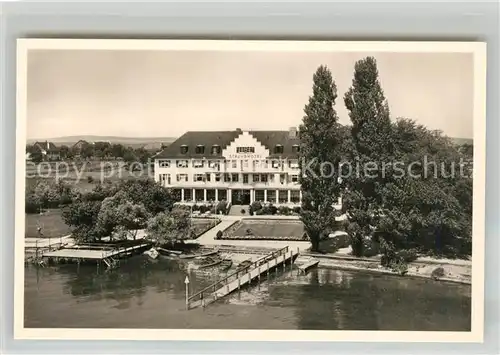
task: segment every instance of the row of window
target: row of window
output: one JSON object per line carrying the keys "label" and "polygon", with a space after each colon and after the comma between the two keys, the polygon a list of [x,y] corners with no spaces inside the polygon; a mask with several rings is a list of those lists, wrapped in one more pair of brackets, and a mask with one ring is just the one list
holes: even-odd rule
{"label": "row of window", "polygon": [[[274,182],[275,178],[274,175],[262,174],[242,174],[242,182],[246,184],[250,183],[250,175],[252,178],[252,182],[255,183],[259,182],[261,183]],[[236,174],[225,173],[223,174],[213,174],[213,181],[218,182],[222,180],[225,182],[240,182],[240,175],[236,173]],[[281,184],[290,183],[299,183],[299,176],[295,174],[288,175],[286,174],[280,174],[279,180]],[[193,182],[212,182],[212,174],[208,173],[203,174],[193,174]],[[159,180],[162,185],[172,185],[171,175],[169,174],[159,174]],[[176,182],[189,182],[189,174],[176,174]]]}
{"label": "row of window", "polygon": [[300,202],[300,190],[278,190],[278,196],[276,196],[276,190],[255,190],[255,200],[263,202],[268,201],[276,201],[276,197],[278,197],[278,202],[281,203],[288,203],[288,195],[290,192],[290,202],[295,203]]}
{"label": "row of window", "polygon": [[[280,168],[286,165],[285,160],[276,160],[252,160],[252,164],[254,168],[262,167],[263,168],[267,168],[270,166],[273,168]],[[204,168],[206,162],[209,168],[218,169],[220,168],[220,162],[218,161],[192,160],[192,167],[197,168]],[[227,168],[238,168],[238,160],[225,160],[224,163]],[[176,160],[176,168],[187,168],[189,165],[189,160]],[[297,159],[292,159],[288,160],[288,167],[294,169],[299,169],[299,164]],[[169,168],[171,165],[171,160],[165,160],[163,159],[158,161],[159,167],[164,168]],[[249,160],[241,160],[241,168],[249,168]]]}
{"label": "row of window", "polygon": [[[290,202],[295,203],[299,203],[301,199],[299,190],[279,190],[277,195],[275,190],[255,190],[255,200],[263,202],[273,202],[277,201],[280,203],[286,203]],[[225,200],[228,196],[228,192],[224,189],[217,189],[217,197],[214,189],[194,189],[194,194],[192,189],[183,189],[183,192],[178,194],[179,198],[184,197],[184,201],[204,201],[206,197],[206,201]]]}
{"label": "row of window", "polygon": [[[213,145],[211,148],[211,154],[214,155],[219,155],[221,152],[221,147],[218,145]],[[195,148],[195,154],[205,154],[205,146],[203,145],[197,145]],[[181,154],[187,154],[189,151],[189,147],[186,145],[181,145],[180,150]]]}
{"label": "row of window", "polygon": [[[255,147],[237,147],[237,153],[255,153]],[[274,154],[284,154],[284,148],[282,144],[277,144],[273,149]],[[221,147],[218,145],[213,145],[210,151],[212,155],[217,155],[221,154]],[[195,148],[195,154],[205,154],[205,145],[197,145]],[[180,150],[181,154],[187,154],[189,151],[189,146],[185,145],[181,145]],[[292,146],[292,153],[300,153],[300,145],[296,144]]]}

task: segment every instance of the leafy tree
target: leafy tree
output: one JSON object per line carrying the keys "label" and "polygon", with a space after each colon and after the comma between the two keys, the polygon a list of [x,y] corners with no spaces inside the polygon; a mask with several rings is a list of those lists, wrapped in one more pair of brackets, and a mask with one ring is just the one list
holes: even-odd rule
{"label": "leafy tree", "polygon": [[113,144],[111,147],[111,155],[115,158],[121,158],[124,156],[125,150],[124,146],[120,144]]}
{"label": "leafy tree", "polygon": [[26,190],[25,199],[25,212],[29,214],[39,213],[41,208],[39,200],[35,194]]}
{"label": "leafy tree", "polygon": [[143,204],[134,204],[128,200],[127,202],[119,206],[117,213],[117,218],[119,226],[124,230],[127,231],[127,238],[123,238],[128,240],[128,235],[132,235],[135,241],[137,234],[137,230],[146,228],[149,215],[146,209]]}
{"label": "leafy tree", "polygon": [[[367,238],[370,239],[376,227],[377,221],[381,211],[382,199],[381,187],[389,180],[379,170],[385,163],[393,161],[393,137],[388,105],[378,78],[378,71],[375,60],[372,56],[358,61],[355,65],[354,77],[351,88],[345,94],[344,101],[352,123],[351,132],[353,150],[351,156],[351,162],[358,164],[362,169],[360,173],[351,173],[346,180],[347,191],[343,200],[343,207],[348,219],[347,230],[351,238],[351,244],[354,254],[359,256],[363,254],[363,249]],[[365,168],[376,168],[367,174]]]}
{"label": "leafy tree", "polygon": [[340,187],[338,181],[339,173],[338,169],[341,159],[339,152],[341,141],[340,125],[338,123],[338,118],[334,107],[337,96],[337,89],[329,69],[325,66],[319,66],[313,77],[313,93],[304,109],[305,114],[299,130],[299,135],[301,143],[299,164],[301,171],[299,177],[302,193],[302,207],[300,215],[307,233],[311,241],[313,251],[318,251],[320,241],[330,226],[334,223],[335,211],[333,205],[337,202],[340,192]]}
{"label": "leafy tree", "polygon": [[133,163],[137,161],[137,158],[135,154],[132,150],[129,149],[124,152],[123,157],[124,162],[129,164]]}
{"label": "leafy tree", "polygon": [[148,214],[143,204],[134,204],[129,199],[125,191],[118,191],[114,196],[106,198],[102,203],[98,216],[97,221],[98,228],[103,234],[112,238],[118,232],[120,238],[127,238],[128,234],[131,233],[135,240],[137,229],[141,229],[145,227],[148,218]]}
{"label": "leafy tree", "polygon": [[103,200],[98,214],[97,223],[98,228],[105,236],[109,236],[112,240],[114,229],[119,225],[118,210],[121,204],[123,204],[127,201],[128,195],[123,191],[118,191],[114,196],[108,197]]}
{"label": "leafy tree", "polygon": [[64,145],[62,145],[59,147],[59,151],[61,159],[67,159],[69,158],[69,154],[70,150],[68,146]]}
{"label": "leafy tree", "polygon": [[459,148],[460,153],[462,154],[468,159],[472,161],[474,148],[473,144],[466,143],[462,145]]}
{"label": "leafy tree", "polygon": [[88,159],[94,156],[94,148],[93,144],[87,143],[83,143],[85,144],[82,144],[79,150],[79,153],[82,159]]}
{"label": "leafy tree", "polygon": [[27,144],[26,147],[26,153],[32,153],[37,150],[39,150],[32,144]]}
{"label": "leafy tree", "polygon": [[153,179],[145,178],[144,179],[124,180],[117,184],[116,189],[126,191],[127,194],[132,202],[136,204],[143,204],[148,212],[149,213],[154,215],[161,212],[165,212],[171,210],[175,201],[174,193],[157,183]]}
{"label": "leafy tree", "polygon": [[39,205],[43,208],[55,208],[59,206],[60,202],[60,194],[54,183],[49,183],[45,181],[41,181],[37,183],[37,184],[34,190],[35,200],[39,201]]}
{"label": "leafy tree", "polygon": [[149,217],[156,214],[171,211],[174,201],[171,192],[150,179],[124,180],[116,184],[97,184],[92,191],[84,194],[72,192],[73,203],[62,211],[65,222],[77,233],[79,242],[98,240],[105,236],[114,236],[122,239],[131,234],[135,237],[134,230],[145,228]]}
{"label": "leafy tree", "polygon": [[94,157],[98,159],[100,159],[104,158],[104,152],[101,150],[95,150],[94,153]]}
{"label": "leafy tree", "polygon": [[182,209],[175,209],[168,213],[160,213],[148,221],[147,230],[148,239],[153,241],[156,245],[171,244],[186,239],[189,235],[190,229],[189,212]]}
{"label": "leafy tree", "polygon": [[[461,257],[471,253],[472,207],[472,179],[465,175],[460,175],[459,163],[462,156],[456,146],[446,137],[439,132],[431,131],[409,119],[398,119],[394,126],[394,132],[397,161],[403,162],[405,166],[418,163],[412,172],[413,176],[405,174],[383,187],[384,212],[377,229],[383,238],[384,254],[396,256],[402,251],[416,249],[421,253],[454,257]],[[390,256],[385,259],[390,262]]]}
{"label": "leafy tree", "polygon": [[111,152],[111,144],[108,142],[95,142],[94,147],[95,156],[101,158],[103,158],[109,156]]}
{"label": "leafy tree", "polygon": [[36,164],[37,164],[41,163],[43,160],[43,156],[42,152],[38,149],[34,149],[30,154],[30,160]]}
{"label": "leafy tree", "polygon": [[151,153],[146,150],[146,149],[142,147],[135,150],[135,156],[139,162],[140,162],[143,164],[147,164],[150,157],[151,157]]}
{"label": "leafy tree", "polygon": [[97,201],[101,202],[106,198],[112,196],[116,193],[117,189],[116,186],[114,186],[110,184],[98,183],[93,189],[93,190],[81,196],[81,199],[85,201]]}
{"label": "leafy tree", "polygon": [[101,201],[93,200],[78,200],[63,209],[62,213],[62,217],[65,223],[72,228],[72,234],[77,242],[88,242],[100,240],[105,235],[98,224],[98,218],[101,205]]}

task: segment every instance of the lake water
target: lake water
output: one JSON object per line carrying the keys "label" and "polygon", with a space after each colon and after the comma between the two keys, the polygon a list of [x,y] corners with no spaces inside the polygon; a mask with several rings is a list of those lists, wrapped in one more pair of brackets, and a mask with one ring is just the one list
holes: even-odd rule
{"label": "lake water", "polygon": [[470,331],[471,309],[470,286],[419,279],[320,268],[300,277],[295,269],[272,273],[270,279],[235,293],[207,307],[185,311],[185,275],[190,274],[190,292],[202,289],[219,276],[187,270],[175,262],[166,260],[152,261],[141,255],[122,262],[118,269],[106,272],[93,266],[62,265],[56,268],[38,268],[30,265],[25,268],[25,327],[56,328],[151,328],[238,329],[311,329],[334,330],[383,330]]}

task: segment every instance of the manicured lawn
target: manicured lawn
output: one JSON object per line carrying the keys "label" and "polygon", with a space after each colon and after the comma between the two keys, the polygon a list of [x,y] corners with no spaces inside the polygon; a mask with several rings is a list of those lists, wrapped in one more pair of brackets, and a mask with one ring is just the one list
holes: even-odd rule
{"label": "manicured lawn", "polygon": [[61,216],[61,210],[56,209],[45,212],[43,215],[35,214],[26,214],[25,225],[25,237],[38,237],[37,226],[38,228],[38,222],[42,226],[43,237],[48,238],[58,237],[65,236],[71,233],[69,228],[64,222]]}
{"label": "manicured lawn", "polygon": [[243,220],[230,228],[225,234],[222,239],[233,239],[256,240],[292,240],[303,241],[304,227],[301,221],[270,219],[271,220]]}
{"label": "manicured lawn", "polygon": [[[43,215],[35,214],[26,214],[26,219],[25,226],[26,224],[25,237],[38,237],[37,227],[39,222],[42,227],[43,235],[42,237],[49,238],[65,236],[71,233],[70,229],[64,222],[61,216],[61,209],[54,209],[43,213]],[[220,222],[219,220],[211,219],[203,219],[193,219],[193,231],[199,236]]]}
{"label": "manicured lawn", "polygon": [[200,236],[208,230],[212,228],[221,221],[214,219],[209,219],[193,218],[192,221],[192,229],[196,235],[196,238]]}

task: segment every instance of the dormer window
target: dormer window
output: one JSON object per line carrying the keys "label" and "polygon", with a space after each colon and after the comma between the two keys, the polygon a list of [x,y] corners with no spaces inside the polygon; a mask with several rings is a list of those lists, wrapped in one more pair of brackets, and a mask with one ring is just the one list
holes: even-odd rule
{"label": "dormer window", "polygon": [[274,154],[283,154],[283,146],[281,144],[277,144],[274,149]]}
{"label": "dormer window", "polygon": [[195,150],[196,154],[204,154],[205,150],[205,147],[202,145],[197,145]]}
{"label": "dormer window", "polygon": [[300,151],[300,146],[298,144],[294,144],[292,147],[292,152],[295,153],[299,153]]}
{"label": "dormer window", "polygon": [[159,167],[165,168],[169,168],[170,166],[170,160],[160,160],[158,161]]}
{"label": "dormer window", "polygon": [[188,146],[186,145],[182,145],[180,148],[181,155],[182,154],[187,154],[188,152]]}
{"label": "dormer window", "polygon": [[211,154],[213,155],[217,155],[221,153],[221,147],[218,145],[213,145],[211,150]]}

